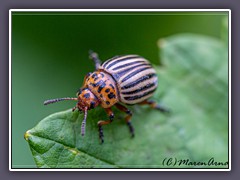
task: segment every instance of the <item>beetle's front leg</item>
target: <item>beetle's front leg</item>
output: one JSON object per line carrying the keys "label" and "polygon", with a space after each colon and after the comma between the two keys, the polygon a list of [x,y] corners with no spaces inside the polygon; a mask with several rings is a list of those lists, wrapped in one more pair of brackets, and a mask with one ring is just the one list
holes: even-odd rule
{"label": "beetle's front leg", "polygon": [[99,137],[102,144],[104,141],[103,136],[104,138],[102,126],[105,125],[106,125],[112,122],[114,118],[114,115],[112,110],[110,109],[112,108],[107,108],[105,109],[107,114],[108,114],[109,118],[109,120],[105,121],[98,121],[99,135]]}
{"label": "beetle's front leg", "polygon": [[115,106],[120,110],[126,113],[127,115],[125,118],[127,124],[129,128],[130,134],[131,132],[131,137],[134,137],[134,129],[131,122],[132,112],[124,106],[120,104],[117,103]]}

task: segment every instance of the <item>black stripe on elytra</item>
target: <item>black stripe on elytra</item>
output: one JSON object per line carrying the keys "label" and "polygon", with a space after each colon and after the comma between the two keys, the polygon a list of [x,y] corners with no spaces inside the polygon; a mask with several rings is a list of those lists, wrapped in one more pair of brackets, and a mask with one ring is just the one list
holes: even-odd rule
{"label": "black stripe on elytra", "polygon": [[144,67],[142,68],[141,68],[131,73],[124,78],[123,78],[122,82],[124,82],[133,76],[147,69],[153,68],[151,67]]}
{"label": "black stripe on elytra", "polygon": [[111,58],[102,64],[104,65],[102,66],[105,68],[112,60],[122,57],[120,56],[115,56]]}
{"label": "black stripe on elytra", "polygon": [[106,83],[104,82],[99,86],[98,91],[98,93],[100,93],[102,89],[106,86]]}
{"label": "black stripe on elytra", "polygon": [[156,77],[156,74],[154,73],[150,74],[148,74],[139,78],[133,82],[130,83],[125,85],[126,86],[121,87],[121,89],[127,89],[135,86],[140,83],[144,81],[153,78],[151,77]]}
{"label": "black stripe on elytra", "polygon": [[142,61],[144,60],[140,61],[136,61],[128,63],[118,66],[114,68],[113,69],[113,70],[117,70],[128,66],[140,63],[146,63],[146,61]]}
{"label": "black stripe on elytra", "polygon": [[153,90],[146,92],[140,95],[133,96],[129,96],[123,98],[126,100],[131,100],[129,101],[139,99],[152,93],[157,89],[153,89]]}
{"label": "black stripe on elytra", "polygon": [[143,68],[150,67],[150,64],[140,64],[135,66],[134,66],[124,70],[117,73],[115,74],[119,77],[121,77],[130,71],[131,71],[139,67],[144,66],[146,66]]}
{"label": "black stripe on elytra", "polygon": [[110,63],[106,68],[107,69],[108,69],[114,65],[115,65],[120,62],[127,60],[138,58],[141,57],[136,55],[134,56],[129,56],[131,57],[123,56],[123,58],[118,60],[112,60],[114,61]]}
{"label": "black stripe on elytra", "polygon": [[123,92],[120,94],[124,94],[128,95],[137,93],[151,88],[152,87],[156,85],[156,82],[150,84],[148,84],[133,91]]}

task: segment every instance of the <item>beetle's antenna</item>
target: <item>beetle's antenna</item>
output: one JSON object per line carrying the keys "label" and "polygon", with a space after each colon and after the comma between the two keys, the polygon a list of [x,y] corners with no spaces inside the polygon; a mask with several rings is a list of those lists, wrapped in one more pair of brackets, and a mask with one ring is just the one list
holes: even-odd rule
{"label": "beetle's antenna", "polygon": [[87,117],[87,108],[85,108],[84,113],[84,118],[82,122],[81,129],[81,135],[84,136],[85,134],[86,121]]}
{"label": "beetle's antenna", "polygon": [[47,104],[55,103],[60,101],[69,100],[73,100],[77,101],[79,99],[75,98],[65,97],[67,98],[62,98],[52,99],[44,101],[44,105],[49,105]]}

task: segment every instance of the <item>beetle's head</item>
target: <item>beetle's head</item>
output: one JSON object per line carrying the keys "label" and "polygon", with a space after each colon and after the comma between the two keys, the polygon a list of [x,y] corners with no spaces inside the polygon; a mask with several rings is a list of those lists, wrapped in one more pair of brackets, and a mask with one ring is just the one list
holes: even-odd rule
{"label": "beetle's head", "polygon": [[71,100],[78,101],[75,107],[71,110],[74,111],[77,109],[81,112],[85,113],[84,114],[84,119],[82,123],[82,135],[86,134],[85,133],[85,127],[87,115],[87,111],[94,108],[99,105],[100,102],[99,101],[93,93],[87,88],[81,88],[77,93],[77,98],[69,98],[71,97],[62,98],[52,99],[44,101],[44,105],[46,105],[54,103],[61,101],[67,100]]}
{"label": "beetle's head", "polygon": [[77,107],[80,111],[84,111],[85,109],[89,110],[94,108],[99,105],[99,101],[95,95],[87,88],[82,88],[76,93],[78,102],[75,108],[73,108],[74,111]]}

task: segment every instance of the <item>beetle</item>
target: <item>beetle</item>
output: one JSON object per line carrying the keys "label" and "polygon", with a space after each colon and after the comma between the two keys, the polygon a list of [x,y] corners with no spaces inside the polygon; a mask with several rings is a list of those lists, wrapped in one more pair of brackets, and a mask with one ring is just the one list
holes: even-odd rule
{"label": "beetle", "polygon": [[102,65],[100,59],[98,58],[98,54],[90,50],[89,53],[89,58],[93,60],[95,64],[95,71],[92,73],[88,73],[84,78],[83,86],[78,90],[76,98],[70,98],[70,97],[45,100],[44,105],[66,100],[74,100],[78,102],[72,111],[78,110],[84,113],[84,116],[81,127],[81,133],[84,137],[88,109],[89,110],[93,109],[99,105],[104,108],[109,118],[108,120],[104,121],[101,120],[97,122],[98,127],[100,142],[104,143],[103,134],[103,130],[102,126],[109,124],[114,120],[114,114],[110,107],[114,106],[127,114],[125,119],[130,131],[131,137],[134,137],[134,129],[131,122],[132,112],[124,106],[124,104],[128,105],[141,104],[141,105],[146,104],[153,108],[165,113],[170,111],[169,110],[161,106],[154,101],[149,99],[153,94],[157,87],[158,83],[158,78],[154,69],[148,60],[138,55],[128,55],[116,56],[106,61]]}

